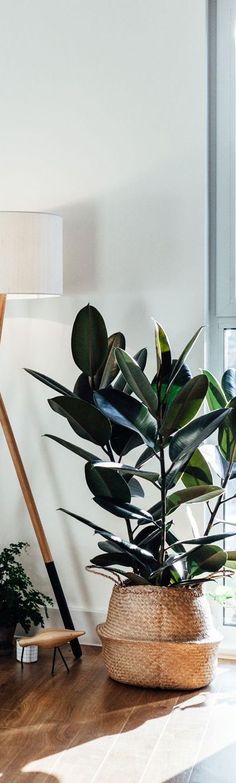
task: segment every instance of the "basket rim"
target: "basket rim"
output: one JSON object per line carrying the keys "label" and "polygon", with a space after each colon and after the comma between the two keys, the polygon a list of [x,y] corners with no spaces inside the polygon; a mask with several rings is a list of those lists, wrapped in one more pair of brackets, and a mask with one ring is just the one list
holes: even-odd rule
{"label": "basket rim", "polygon": [[191,585],[183,585],[181,588],[180,585],[163,586],[146,584],[148,585],[136,585],[114,584],[113,591],[114,592],[130,593],[135,594],[146,592],[153,593],[167,594],[176,593],[177,591],[181,591],[181,594],[191,596],[197,593],[202,596],[204,589],[204,585],[197,584],[196,586]]}
{"label": "basket rim", "polygon": [[164,645],[162,646],[171,645],[177,645],[181,647],[184,645],[190,646],[215,644],[223,640],[223,635],[219,631],[215,630],[212,632],[211,637],[202,637],[198,639],[192,640],[160,640],[156,639],[152,640],[146,639],[130,639],[116,636],[116,637],[106,634],[106,630],[105,623],[96,625],[96,630],[100,639],[106,641],[112,641],[116,643],[119,642],[127,644],[152,645]]}

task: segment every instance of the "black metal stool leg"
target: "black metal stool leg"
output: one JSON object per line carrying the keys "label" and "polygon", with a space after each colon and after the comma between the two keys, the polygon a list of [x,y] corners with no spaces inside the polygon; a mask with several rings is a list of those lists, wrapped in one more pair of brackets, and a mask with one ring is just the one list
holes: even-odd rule
{"label": "black metal stool leg", "polygon": [[21,667],[23,670],[23,663],[24,651],[24,647],[22,647],[21,660]]}
{"label": "black metal stool leg", "polygon": [[52,677],[54,673],[55,663],[57,648],[58,647],[54,647],[53,656],[52,667],[51,672]]}
{"label": "black metal stool leg", "polygon": [[58,648],[57,648],[63,661],[68,673],[69,673],[69,668],[66,661],[60,648],[59,646]]}

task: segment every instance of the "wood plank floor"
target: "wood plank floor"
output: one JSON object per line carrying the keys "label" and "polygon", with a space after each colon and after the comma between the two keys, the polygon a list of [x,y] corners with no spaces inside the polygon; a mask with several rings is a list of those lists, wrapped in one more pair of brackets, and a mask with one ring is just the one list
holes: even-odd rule
{"label": "wood plank floor", "polygon": [[50,654],[42,652],[37,664],[26,664],[22,673],[20,664],[13,660],[0,658],[0,783],[122,783],[203,783],[234,783],[236,760],[236,665],[229,662],[221,663],[214,683],[207,689],[190,693],[168,692],[123,686],[107,678],[100,649],[83,646],[82,661],[74,661],[69,648],[66,657],[71,666],[70,675],[66,673],[59,659],[54,679],[50,677]]}

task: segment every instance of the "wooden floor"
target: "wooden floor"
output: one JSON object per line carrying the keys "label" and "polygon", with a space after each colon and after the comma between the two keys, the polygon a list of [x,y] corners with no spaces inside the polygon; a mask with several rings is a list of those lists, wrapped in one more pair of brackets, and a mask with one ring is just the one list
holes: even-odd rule
{"label": "wooden floor", "polygon": [[221,663],[214,683],[206,690],[189,693],[165,692],[123,686],[107,678],[99,648],[84,647],[82,661],[73,661],[69,647],[66,656],[72,667],[68,676],[59,660],[54,678],[50,678],[50,657],[42,652],[37,664],[25,664],[23,672],[15,660],[0,658],[0,783],[96,783],[190,783],[234,783],[236,776],[236,664]]}

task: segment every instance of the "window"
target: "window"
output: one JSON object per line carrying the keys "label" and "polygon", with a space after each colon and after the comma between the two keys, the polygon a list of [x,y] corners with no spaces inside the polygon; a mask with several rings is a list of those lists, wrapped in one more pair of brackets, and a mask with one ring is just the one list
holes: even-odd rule
{"label": "window", "polygon": [[[235,116],[236,106],[236,0],[210,0],[209,5],[209,230],[210,276],[209,294],[210,306],[209,343],[208,364],[213,373],[220,379],[225,368],[236,367],[236,120]],[[236,638],[235,634],[236,616],[236,599],[223,611],[225,646],[233,649],[236,655]],[[225,504],[225,518],[226,530],[233,532],[229,522],[236,522],[236,498]],[[236,494],[236,478],[229,482],[228,497]],[[236,591],[236,575],[233,581]],[[234,540],[231,549],[236,549]]]}

